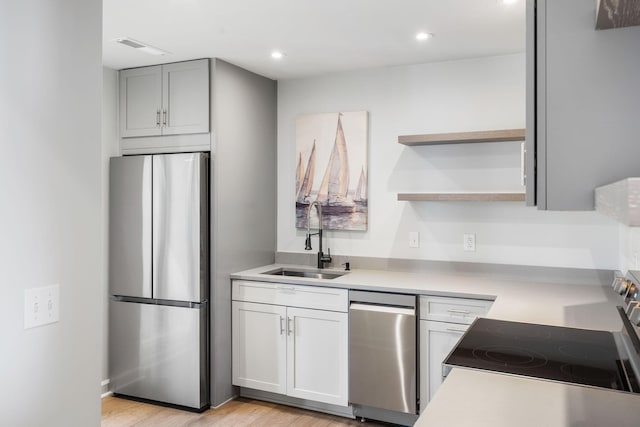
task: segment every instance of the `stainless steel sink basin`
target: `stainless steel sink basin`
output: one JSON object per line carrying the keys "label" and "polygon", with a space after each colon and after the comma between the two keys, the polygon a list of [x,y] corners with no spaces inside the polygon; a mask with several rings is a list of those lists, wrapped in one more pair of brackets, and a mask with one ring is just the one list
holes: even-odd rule
{"label": "stainless steel sink basin", "polygon": [[261,273],[266,275],[287,276],[310,278],[321,279],[334,279],[343,275],[347,273],[327,272],[316,270],[307,270],[284,268],[280,268],[268,271]]}

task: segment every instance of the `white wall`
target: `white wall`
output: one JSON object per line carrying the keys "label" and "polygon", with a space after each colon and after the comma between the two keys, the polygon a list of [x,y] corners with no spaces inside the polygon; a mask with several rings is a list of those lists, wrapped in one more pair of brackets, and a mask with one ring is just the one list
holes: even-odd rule
{"label": "white wall", "polygon": [[[100,0],[69,0],[62,2],[35,0],[2,2],[0,8],[0,136],[2,151],[0,158],[0,354],[0,375],[2,391],[0,402],[0,424],[8,426],[97,426],[100,422],[101,307],[103,262],[100,157],[102,4]],[[60,320],[56,323],[27,330],[23,328],[24,289],[58,284],[60,289]]]}
{"label": "white wall", "polygon": [[[334,254],[361,256],[587,268],[616,268],[618,264],[618,228],[615,222],[595,212],[542,212],[519,203],[423,202],[397,202],[397,192],[482,191],[523,191],[520,181],[520,144],[516,142],[469,145],[407,147],[397,143],[397,135],[459,131],[522,128],[525,123],[525,54],[506,56],[348,72],[315,77],[280,81],[278,87],[278,252],[304,252],[304,230],[295,230],[295,120],[298,115],[311,113],[368,110],[369,114],[369,228],[367,232],[328,232],[329,246]],[[462,233],[476,233],[477,252],[463,252]],[[408,248],[408,231],[420,231],[420,248]]]}

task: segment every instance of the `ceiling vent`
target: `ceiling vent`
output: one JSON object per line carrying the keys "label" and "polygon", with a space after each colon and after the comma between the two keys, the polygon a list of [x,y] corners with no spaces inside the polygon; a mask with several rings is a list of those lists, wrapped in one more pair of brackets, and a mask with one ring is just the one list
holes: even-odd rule
{"label": "ceiling vent", "polygon": [[143,52],[153,55],[157,55],[158,56],[170,54],[169,52],[156,48],[142,42],[136,40],[129,37],[123,37],[112,40],[123,45],[131,47]]}

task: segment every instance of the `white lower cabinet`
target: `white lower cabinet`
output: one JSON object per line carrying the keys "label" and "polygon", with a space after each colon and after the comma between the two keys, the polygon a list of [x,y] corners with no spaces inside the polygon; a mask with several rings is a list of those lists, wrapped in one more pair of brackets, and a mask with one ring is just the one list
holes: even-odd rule
{"label": "white lower cabinet", "polygon": [[442,362],[457,343],[460,338],[469,326],[467,325],[439,322],[420,320],[421,376],[421,389],[420,396],[422,404],[421,407],[421,412],[433,396],[443,380],[442,369]]}
{"label": "white lower cabinet", "polygon": [[443,374],[442,363],[475,318],[486,315],[493,301],[445,297],[438,297],[422,296],[420,300],[420,394],[420,412],[424,411],[427,404],[433,397],[436,391],[443,381]]}
{"label": "white lower cabinet", "polygon": [[232,351],[233,357],[232,366],[233,384],[240,386],[271,392],[285,394],[287,389],[286,378],[286,364],[287,356],[286,352],[287,340],[284,323],[287,315],[286,307],[233,301],[232,306]]}
{"label": "white lower cabinet", "polygon": [[[232,305],[232,380],[234,385],[287,395],[293,397],[348,407],[348,313],[280,305],[233,300]],[[274,286],[272,290],[275,301],[282,299],[306,306],[313,305],[313,301],[308,298],[306,287]],[[260,284],[252,282],[234,283],[234,295],[241,294],[248,299],[263,300],[271,288],[269,284]],[[347,301],[347,292],[336,297],[345,299],[345,308]],[[329,290],[330,294],[335,296],[336,290]]]}

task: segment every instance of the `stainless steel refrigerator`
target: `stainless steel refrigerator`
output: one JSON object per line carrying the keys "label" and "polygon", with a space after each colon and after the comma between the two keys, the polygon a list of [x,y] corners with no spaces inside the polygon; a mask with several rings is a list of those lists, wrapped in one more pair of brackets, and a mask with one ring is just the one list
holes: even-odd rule
{"label": "stainless steel refrigerator", "polygon": [[109,254],[109,370],[111,390],[117,395],[156,402],[198,411],[209,407],[209,269],[209,159],[207,153],[183,153],[178,154],[113,157],[110,163]]}

